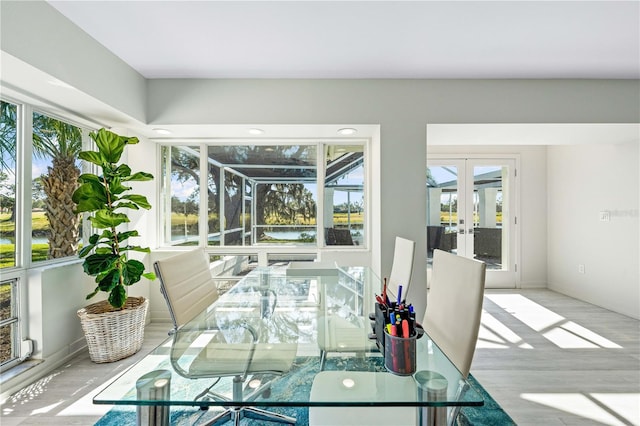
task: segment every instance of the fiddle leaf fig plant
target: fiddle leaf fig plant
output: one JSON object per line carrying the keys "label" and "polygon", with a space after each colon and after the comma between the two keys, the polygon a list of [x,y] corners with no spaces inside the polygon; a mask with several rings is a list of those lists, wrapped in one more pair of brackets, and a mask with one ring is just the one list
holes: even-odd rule
{"label": "fiddle leaf fig plant", "polygon": [[123,309],[127,298],[127,287],[139,281],[143,277],[152,280],[156,278],[154,273],[145,273],[145,265],[137,260],[128,258],[128,252],[132,251],[149,253],[149,248],[128,244],[129,237],[139,237],[138,231],[134,230],[119,232],[117,227],[130,221],[125,209],[150,209],[151,207],[145,196],[130,193],[131,187],[126,184],[132,181],[149,181],[154,178],[151,174],[143,172],[133,173],[127,164],[118,164],[126,146],[139,143],[138,138],[121,136],[105,129],[90,133],[97,147],[97,151],[80,151],[79,158],[101,167],[102,175],[87,173],[79,176],[80,185],[73,194],[72,199],[75,204],[77,213],[94,213],[88,218],[96,232],[89,237],[88,242],[79,252],[79,258],[85,258],[83,265],[84,272],[94,277],[98,287],[85,298],[90,299],[101,291],[108,293],[108,301],[115,309]]}

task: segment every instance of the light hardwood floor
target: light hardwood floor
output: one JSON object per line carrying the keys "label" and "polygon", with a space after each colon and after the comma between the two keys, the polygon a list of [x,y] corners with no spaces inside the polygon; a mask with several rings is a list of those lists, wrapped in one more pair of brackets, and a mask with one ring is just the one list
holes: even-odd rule
{"label": "light hardwood floor", "polygon": [[[471,372],[519,425],[640,425],[640,321],[546,290],[488,290],[485,297],[483,323]],[[22,425],[91,425],[111,407],[92,405],[91,399],[99,389],[166,338],[169,324],[152,324],[147,327],[144,346],[138,354],[126,360],[108,364],[92,364],[87,354],[76,357],[66,365],[14,395],[2,404],[0,422],[1,426]]]}

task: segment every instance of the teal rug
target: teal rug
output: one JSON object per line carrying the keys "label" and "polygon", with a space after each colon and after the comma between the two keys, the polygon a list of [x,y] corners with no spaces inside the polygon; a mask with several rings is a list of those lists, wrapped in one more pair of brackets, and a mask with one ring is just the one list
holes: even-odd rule
{"label": "teal rug", "polygon": [[[485,403],[480,407],[466,407],[461,409],[456,423],[460,426],[509,426],[515,424],[509,416],[470,374],[469,381],[473,387],[483,395]],[[294,395],[304,391],[308,395],[311,389],[312,377],[319,372],[317,361],[306,358],[298,358],[286,379],[276,379],[272,384],[272,392],[278,392],[284,395]],[[179,407],[171,407],[170,414],[170,421],[172,426],[192,426],[211,418],[222,408],[212,407],[205,412],[196,407]],[[95,426],[119,426],[136,424],[136,408],[131,406],[117,406],[111,410],[97,422]],[[368,370],[373,371],[385,370],[381,358],[374,357],[363,360],[351,357],[335,357],[327,359],[325,370],[348,370],[353,368],[352,363],[366,362]],[[308,407],[260,407],[272,411],[297,418],[297,425],[304,426],[308,425]],[[260,422],[249,419],[242,419],[241,426],[255,426],[260,424],[275,425],[275,423]],[[184,386],[187,391],[189,380],[172,380],[172,386]]]}

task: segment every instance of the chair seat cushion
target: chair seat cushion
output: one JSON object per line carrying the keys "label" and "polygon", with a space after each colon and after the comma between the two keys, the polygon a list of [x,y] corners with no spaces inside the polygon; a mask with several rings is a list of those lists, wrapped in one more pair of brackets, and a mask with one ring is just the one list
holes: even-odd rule
{"label": "chair seat cushion", "polygon": [[251,354],[251,344],[247,343],[230,344],[224,343],[209,343],[198,355],[191,364],[187,372],[194,377],[233,375],[242,374],[250,355],[252,359],[247,371],[249,373],[263,372],[283,373],[290,369],[297,352],[297,343],[258,343],[255,347],[253,354]]}

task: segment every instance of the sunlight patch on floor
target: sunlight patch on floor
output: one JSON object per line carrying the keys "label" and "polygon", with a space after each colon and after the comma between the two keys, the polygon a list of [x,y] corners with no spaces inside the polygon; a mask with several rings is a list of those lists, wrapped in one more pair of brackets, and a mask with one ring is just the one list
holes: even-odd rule
{"label": "sunlight patch on floor", "polygon": [[590,395],[599,402],[614,410],[618,414],[628,420],[631,424],[640,425],[640,393],[591,393]]}
{"label": "sunlight patch on floor", "polygon": [[534,330],[541,333],[547,339],[561,348],[567,349],[572,348],[586,349],[591,348],[621,348],[621,346],[575,323],[520,294],[490,294],[485,296],[510,314]]}
{"label": "sunlight patch on floor", "polygon": [[515,333],[492,315],[489,313],[483,310],[481,320],[477,345],[476,348],[492,348],[490,349],[517,347],[525,349],[529,349],[533,348],[530,344],[526,343]]}
{"label": "sunlight patch on floor", "polygon": [[[524,393],[519,396],[523,399],[540,404],[607,425],[616,426],[626,426],[630,420],[634,425],[633,419],[628,419],[625,414],[633,410],[633,403],[637,408],[639,394],[606,394],[611,404],[605,402],[600,394],[566,393]],[[635,395],[635,402],[628,396]],[[595,395],[600,396],[599,400]]]}

